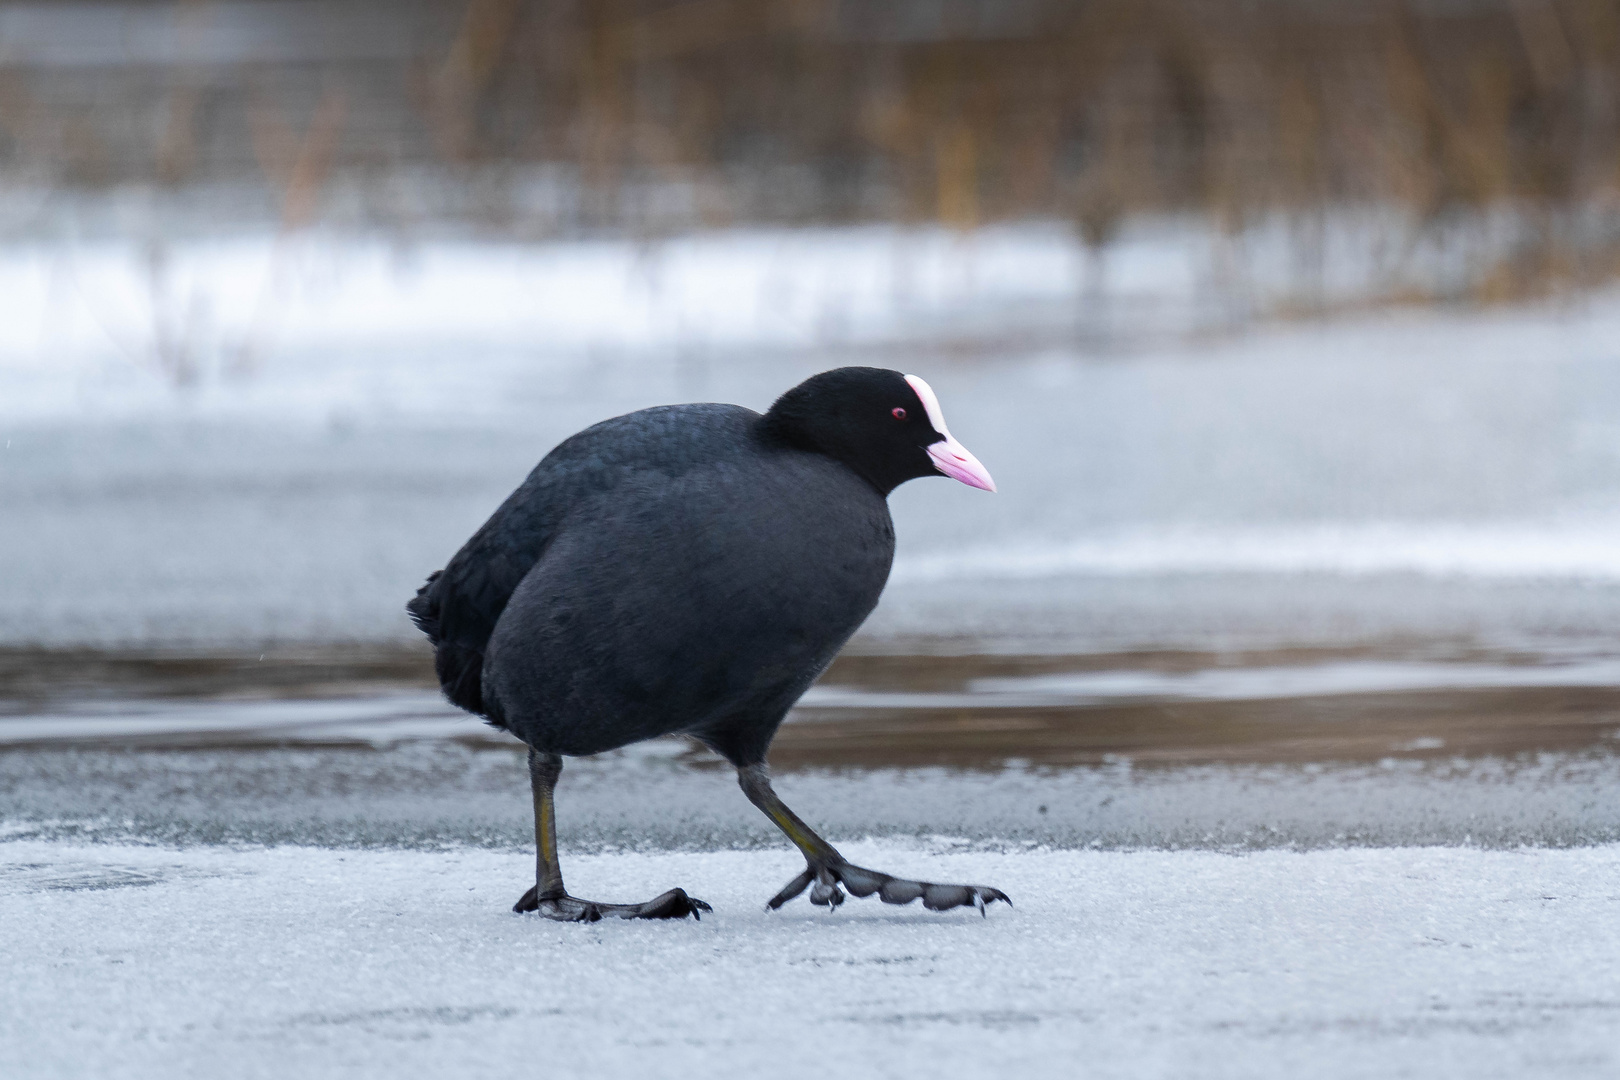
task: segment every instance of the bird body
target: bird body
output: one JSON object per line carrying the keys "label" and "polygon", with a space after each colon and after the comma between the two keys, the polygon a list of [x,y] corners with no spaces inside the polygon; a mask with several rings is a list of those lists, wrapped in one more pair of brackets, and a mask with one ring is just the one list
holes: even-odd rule
{"label": "bird body", "polygon": [[547,513],[553,522],[545,551],[514,590],[491,633],[483,664],[482,695],[489,716],[537,749],[568,755],[592,754],[675,731],[695,736],[739,765],[762,761],[775,729],[793,702],[828,664],[877,603],[891,565],[895,540],[886,501],[870,484],[829,458],[774,439],[760,429],[760,415],[736,406],[692,405],[646,410],[589,429],[560,446],[536,471],[557,474],[542,482],[568,493]]}
{"label": "bird body", "polygon": [[921,379],[877,368],[842,368],[813,377],[786,393],[763,415],[735,405],[693,404],[643,410],[596,424],[558,445],[406,607],[432,641],[440,682],[449,700],[507,730],[529,745],[538,855],[536,884],[516,906],[558,919],[671,918],[709,909],[677,888],[643,904],[603,904],[566,895],[556,850],[553,795],[565,755],[588,755],[674,732],[696,737],[735,764],[743,791],[804,853],[808,868],[769,903],[774,908],[813,885],[811,902],[835,907],[850,892],[940,909],[1007,899],[990,887],[908,881],[850,865],[775,797],[764,760],[784,715],[876,606],[891,567],[895,538],[886,500],[893,488],[910,479],[941,474],[993,492],[990,474],[948,433],[934,392]]}

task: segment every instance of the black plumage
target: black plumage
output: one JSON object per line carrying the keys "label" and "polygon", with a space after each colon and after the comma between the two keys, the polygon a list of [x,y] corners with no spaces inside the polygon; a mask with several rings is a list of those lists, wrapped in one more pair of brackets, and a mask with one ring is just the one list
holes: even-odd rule
{"label": "black plumage", "polygon": [[904,480],[943,472],[993,491],[987,472],[947,433],[931,390],[921,380],[881,369],[845,368],[819,375],[788,392],[763,416],[736,405],[698,404],[654,408],[604,421],[571,437],[553,450],[441,571],[431,575],[407,609],[435,646],[437,674],[449,700],[511,732],[530,746],[540,860],[537,886],[518,906],[561,918],[668,917],[707,909],[677,889],[645,905],[608,905],[576,900],[563,891],[550,822],[551,792],[564,755],[587,755],[676,731],[700,739],[736,765],[745,791],[806,852],[808,878],[773,907],[820,878],[812,900],[837,904],[840,880],[860,896],[896,884],[938,908],[1005,898],[979,886],[929,886],[853,868],[774,798],[763,762],[780,720],[875,607],[894,557],[894,534],[885,496]]}

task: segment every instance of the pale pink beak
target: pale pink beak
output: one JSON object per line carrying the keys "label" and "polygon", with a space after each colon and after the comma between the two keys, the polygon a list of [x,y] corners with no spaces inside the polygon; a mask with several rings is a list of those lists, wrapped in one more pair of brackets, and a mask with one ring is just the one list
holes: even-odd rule
{"label": "pale pink beak", "polygon": [[997,491],[995,483],[985,467],[963,446],[953,437],[947,435],[946,440],[929,445],[926,449],[938,469],[944,474],[969,486],[993,492]]}
{"label": "pale pink beak", "polygon": [[992,492],[997,490],[994,481],[979,460],[951,435],[946,427],[937,397],[929,385],[919,377],[906,374],[905,379],[923,403],[930,422],[934,429],[945,437],[943,441],[934,443],[925,448],[935,465],[943,474],[969,486]]}

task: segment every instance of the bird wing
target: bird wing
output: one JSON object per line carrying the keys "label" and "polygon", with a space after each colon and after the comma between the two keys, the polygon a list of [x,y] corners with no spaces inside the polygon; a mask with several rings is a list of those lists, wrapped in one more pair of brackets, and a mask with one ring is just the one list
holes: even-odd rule
{"label": "bird wing", "polygon": [[566,508],[566,490],[559,492],[554,478],[547,476],[543,461],[440,572],[435,570],[405,608],[435,647],[435,666],[442,687],[449,701],[480,716],[486,714],[481,692],[483,648],[510,596],[527,571],[539,560],[550,540],[555,522]]}
{"label": "bird wing", "polygon": [[490,716],[482,697],[482,662],[489,637],[517,586],[542,557],[575,507],[649,471],[675,475],[702,459],[702,438],[693,439],[693,429],[714,426],[704,421],[720,421],[719,427],[730,428],[758,417],[736,406],[668,406],[621,416],[593,426],[569,438],[548,454],[441,571],[433,572],[405,609],[435,647],[435,664],[443,692],[451,702],[477,715]]}

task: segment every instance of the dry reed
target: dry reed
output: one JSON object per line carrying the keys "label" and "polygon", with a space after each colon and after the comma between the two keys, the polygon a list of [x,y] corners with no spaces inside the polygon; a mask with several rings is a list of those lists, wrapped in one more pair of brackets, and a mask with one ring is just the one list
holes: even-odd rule
{"label": "dry reed", "polygon": [[[375,19],[413,19],[421,29],[413,55],[227,67],[122,68],[72,76],[13,63],[0,78],[0,168],[73,186],[269,177],[283,223],[309,221],[327,176],[366,179],[423,169],[479,195],[461,209],[520,235],[599,229],[652,233],[734,222],[934,221],[961,228],[1027,217],[1069,220],[1085,245],[1100,253],[1134,214],[1196,213],[1233,237],[1259,219],[1284,215],[1306,249],[1320,242],[1324,210],[1369,206],[1402,213],[1414,235],[1509,209],[1520,224],[1515,240],[1469,278],[1470,295],[1491,300],[1609,279],[1620,270],[1620,5],[1608,0],[828,0],[473,0],[463,3],[375,4]],[[537,169],[573,193],[537,208],[514,192]],[[301,143],[264,121],[267,99],[311,132]],[[72,78],[94,79],[117,100],[100,110]],[[348,123],[332,121],[331,101],[348,101]]]}

